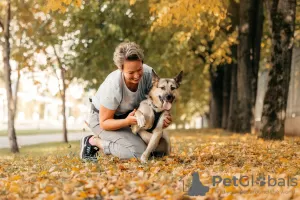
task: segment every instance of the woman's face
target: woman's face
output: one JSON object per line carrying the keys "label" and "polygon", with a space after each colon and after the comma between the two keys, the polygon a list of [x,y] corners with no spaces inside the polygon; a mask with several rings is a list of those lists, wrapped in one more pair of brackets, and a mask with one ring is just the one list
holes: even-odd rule
{"label": "woman's face", "polygon": [[143,65],[142,61],[130,61],[126,60],[123,65],[123,73],[126,81],[131,84],[138,84],[141,79],[143,75],[143,69],[142,65]]}

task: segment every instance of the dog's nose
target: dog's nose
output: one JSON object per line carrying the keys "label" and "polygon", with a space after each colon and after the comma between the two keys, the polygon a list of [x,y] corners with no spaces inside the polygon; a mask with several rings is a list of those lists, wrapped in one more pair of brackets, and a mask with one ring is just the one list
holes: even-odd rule
{"label": "dog's nose", "polygon": [[166,100],[169,101],[173,101],[174,96],[170,94],[166,96]]}

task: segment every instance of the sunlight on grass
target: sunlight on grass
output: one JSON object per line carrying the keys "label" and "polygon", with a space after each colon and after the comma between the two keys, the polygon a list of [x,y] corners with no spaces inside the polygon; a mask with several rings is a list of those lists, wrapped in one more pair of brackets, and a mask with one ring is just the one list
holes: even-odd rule
{"label": "sunlight on grass", "polygon": [[[16,134],[17,136],[24,135],[36,135],[49,134],[62,133],[62,130],[60,129],[32,129],[28,130],[16,130]],[[0,136],[7,136],[7,130],[0,130]],[[81,132],[84,130],[68,130],[69,133],[74,133]]]}
{"label": "sunlight on grass", "polygon": [[60,142],[46,143],[34,145],[24,146],[20,149],[20,153],[16,154],[10,153],[10,149],[6,148],[4,149],[0,149],[0,159],[6,157],[4,158],[8,158],[27,156],[41,156],[57,154],[56,155],[66,154],[73,151],[78,151],[79,149],[79,141],[72,141],[68,143],[68,144]]}

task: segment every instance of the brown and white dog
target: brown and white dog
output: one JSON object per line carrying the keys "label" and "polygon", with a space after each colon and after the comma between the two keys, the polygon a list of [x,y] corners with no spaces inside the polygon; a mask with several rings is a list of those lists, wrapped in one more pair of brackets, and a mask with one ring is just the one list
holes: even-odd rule
{"label": "brown and white dog", "polygon": [[182,71],[174,78],[159,78],[157,74],[152,69],[152,87],[148,95],[148,98],[144,100],[140,103],[139,107],[135,113],[135,117],[137,118],[137,125],[131,126],[132,132],[137,135],[137,132],[146,143],[147,147],[141,157],[141,161],[145,164],[148,160],[150,153],[156,149],[160,140],[162,137],[166,140],[167,146],[167,154],[169,154],[171,149],[169,136],[163,131],[163,127],[164,117],[166,112],[170,112],[173,103],[176,98],[177,93],[177,89],[179,88],[182,78]]}

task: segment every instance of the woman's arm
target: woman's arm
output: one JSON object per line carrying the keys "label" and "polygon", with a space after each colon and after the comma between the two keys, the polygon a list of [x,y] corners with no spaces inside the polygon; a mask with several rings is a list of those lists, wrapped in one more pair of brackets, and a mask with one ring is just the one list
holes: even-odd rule
{"label": "woman's arm", "polygon": [[115,110],[111,110],[104,107],[105,106],[100,105],[99,114],[100,112],[99,119],[100,127],[103,129],[108,131],[117,130],[127,126],[137,124],[136,117],[134,117],[134,114],[135,110],[130,113],[125,119],[114,119]]}

